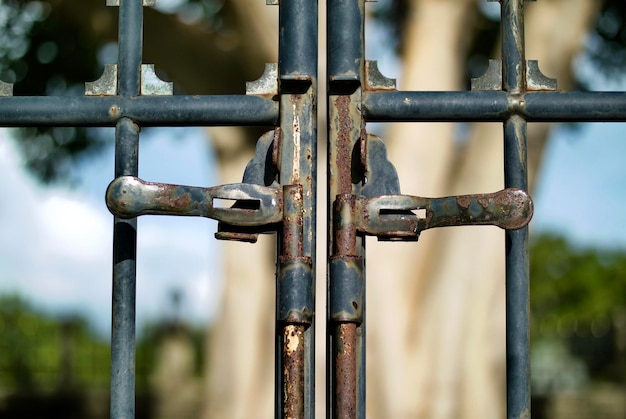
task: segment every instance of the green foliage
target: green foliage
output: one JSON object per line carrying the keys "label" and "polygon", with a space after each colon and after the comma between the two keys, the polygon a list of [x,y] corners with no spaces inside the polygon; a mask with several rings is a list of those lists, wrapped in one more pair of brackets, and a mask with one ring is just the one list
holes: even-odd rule
{"label": "green foliage", "polygon": [[[51,316],[35,308],[20,296],[0,296],[0,394],[12,393],[33,394],[50,394],[65,391],[108,391],[110,379],[110,346],[108,338],[104,338],[95,333],[85,319],[77,316],[62,318]],[[200,376],[202,372],[202,359],[204,344],[204,327],[189,328],[178,323],[149,323],[143,327],[136,345],[136,386],[139,393],[146,394],[150,393],[150,377],[156,366],[158,349],[163,339],[174,334],[181,333],[189,337],[196,353],[195,373]]]}
{"label": "green foliage", "polygon": [[68,318],[60,320],[51,317],[37,310],[24,300],[15,296],[1,296],[0,304],[0,390],[4,391],[29,393],[56,391],[86,384],[93,388],[107,388],[109,380],[109,345],[98,337],[88,326],[85,320],[77,317]]}
{"label": "green foliage", "polygon": [[604,0],[602,8],[597,20],[594,34],[589,43],[587,51],[596,64],[598,69],[609,76],[623,75],[623,70],[626,63],[626,3],[622,0]]}
{"label": "green foliage", "polygon": [[[6,0],[0,4],[0,80],[14,84],[14,95],[82,95],[84,91],[84,82],[97,79],[101,71],[97,57],[99,45],[96,40],[80,35],[80,30],[47,2]],[[75,159],[94,153],[101,149],[103,142],[95,133],[84,128],[62,127],[48,128],[32,127],[17,130],[18,144],[23,153],[26,166],[40,179],[46,182],[70,179]]]}
{"label": "green foliage", "polygon": [[551,236],[541,236],[532,243],[530,261],[532,334],[569,336],[572,332],[588,330],[595,333],[608,328],[614,316],[623,312],[626,307],[626,253],[617,251],[587,250],[574,248],[562,238]]}

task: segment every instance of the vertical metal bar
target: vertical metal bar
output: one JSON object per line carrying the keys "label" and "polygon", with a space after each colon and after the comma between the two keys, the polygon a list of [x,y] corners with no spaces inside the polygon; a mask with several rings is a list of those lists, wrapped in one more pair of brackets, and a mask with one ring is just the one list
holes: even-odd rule
{"label": "vertical metal bar", "polygon": [[[511,419],[530,418],[530,370],[529,347],[529,270],[528,247],[528,227],[519,230],[506,232],[506,341],[507,363],[507,417]],[[523,95],[526,89],[526,66],[524,40],[524,21],[523,8],[524,0],[502,0],[502,56],[503,88],[510,96]],[[527,173],[526,121],[520,116],[515,115],[504,122],[504,155],[505,187],[516,187],[528,191]]]}
{"label": "vertical metal bar", "polygon": [[316,0],[286,0],[279,3],[279,59],[280,107],[280,184],[284,185],[284,212],[283,233],[278,240],[278,252],[279,256],[277,293],[276,366],[278,372],[276,382],[275,413],[276,417],[313,419],[315,415],[314,321],[313,316],[314,308],[316,189],[317,141],[316,96],[317,92],[317,41],[318,9]]}
{"label": "vertical metal bar", "polygon": [[143,16],[143,11],[142,0],[120,0],[119,13],[118,68],[118,94],[123,97],[129,97],[139,95],[140,89],[140,70],[142,58]]}
{"label": "vertical metal bar", "polygon": [[[329,210],[329,226],[328,251],[331,256],[328,283],[328,295],[329,305],[327,335],[328,364],[327,369],[327,418],[363,418],[365,414],[365,314],[364,299],[365,290],[363,260],[365,249],[364,237],[355,235],[349,238],[350,243],[338,243],[343,226],[339,226],[334,218],[338,215]],[[361,109],[362,94],[361,85],[364,75],[364,0],[327,0],[328,90],[328,203],[348,200],[359,193],[361,179],[356,174],[360,169],[360,157],[353,155],[365,130]],[[346,310],[359,313],[347,317],[340,314]]]}
{"label": "vertical metal bar", "polygon": [[[112,328],[111,345],[111,405],[110,418],[135,418],[135,329],[137,219],[124,220],[114,217],[113,252]],[[140,91],[140,69],[142,56],[143,11],[142,0],[120,0],[119,12],[118,95],[125,97],[138,96]],[[126,175],[138,176],[138,157],[139,127],[129,118],[122,118],[116,127],[115,177]]]}
{"label": "vertical metal bar", "polygon": [[524,19],[523,10],[524,0],[502,0],[501,36],[502,40],[502,50],[503,64],[502,68],[503,78],[503,90],[512,93],[521,93],[526,88],[526,68],[524,38]]}
{"label": "vertical metal bar", "polygon": [[[137,219],[123,220],[115,217],[114,222],[113,251],[112,329],[111,344],[111,418],[133,418],[135,410],[135,306],[136,284],[136,235]],[[130,175],[137,176],[138,162],[137,158],[139,129],[131,120],[124,118],[118,124],[116,130],[116,151],[115,176]]]}

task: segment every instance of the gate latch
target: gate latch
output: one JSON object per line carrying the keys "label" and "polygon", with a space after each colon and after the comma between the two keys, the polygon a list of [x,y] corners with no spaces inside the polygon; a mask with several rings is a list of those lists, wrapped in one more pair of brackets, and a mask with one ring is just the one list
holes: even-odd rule
{"label": "gate latch", "polygon": [[495,193],[471,195],[464,195],[439,198],[428,198],[406,195],[384,195],[366,198],[350,199],[351,195],[338,195],[336,205],[336,213],[341,225],[353,224],[359,232],[375,236],[380,240],[394,240],[417,241],[422,230],[436,227],[470,225],[494,225],[507,230],[520,229],[529,223],[533,214],[533,203],[529,195],[521,189],[509,188]]}
{"label": "gate latch", "polygon": [[121,218],[131,218],[143,215],[163,215],[196,216],[211,218],[234,226],[249,227],[263,227],[265,231],[276,231],[275,225],[283,220],[283,193],[282,188],[269,187],[248,183],[229,184],[211,187],[197,187],[147,182],[132,176],[123,176],[115,179],[109,186],[106,193],[106,202],[110,212]]}

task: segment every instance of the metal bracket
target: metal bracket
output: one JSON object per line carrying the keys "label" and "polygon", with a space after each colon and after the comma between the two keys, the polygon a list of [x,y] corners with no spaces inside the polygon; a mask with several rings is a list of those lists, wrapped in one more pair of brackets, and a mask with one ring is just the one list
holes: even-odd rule
{"label": "metal bracket", "polygon": [[173,95],[173,82],[166,82],[159,79],[155,72],[154,64],[141,64],[141,95],[150,96],[164,96]]}
{"label": "metal bracket", "polygon": [[11,83],[7,83],[0,80],[0,97],[8,97],[13,96],[13,84]]}
{"label": "metal bracket", "polygon": [[378,91],[383,90],[388,91],[392,91],[396,90],[396,79],[387,78],[381,73],[378,67],[377,61],[371,60],[367,60],[365,63],[365,89],[369,91]]}
{"label": "metal bracket", "polygon": [[266,63],[265,65],[264,72],[260,78],[251,82],[246,82],[246,95],[256,95],[270,99],[275,98],[278,94],[278,63]]}
{"label": "metal bracket", "polygon": [[[156,0],[142,0],[142,4],[144,7],[151,6],[156,6]],[[106,6],[120,6],[120,0],[106,0]]]}
{"label": "metal bracket", "polygon": [[[479,77],[471,79],[471,91],[498,91],[502,90],[502,70],[501,61],[490,59],[488,67],[485,73]],[[543,74],[539,68],[538,60],[526,60],[526,85],[528,91],[552,91],[557,89],[557,80],[548,77]]]}
{"label": "metal bracket", "polygon": [[117,95],[117,64],[105,64],[103,74],[98,80],[91,82],[85,82],[85,96],[113,96]]}
{"label": "metal bracket", "polygon": [[553,91],[557,89],[557,80],[544,75],[539,68],[538,61],[536,60],[527,60],[527,75],[526,73],[527,80],[527,90],[534,91]]}
{"label": "metal bracket", "polygon": [[498,91],[502,90],[502,80],[501,61],[490,59],[486,72],[481,76],[471,79],[471,91]]}
{"label": "metal bracket", "polygon": [[361,196],[368,197],[372,197],[382,195],[393,195],[400,194],[400,187],[397,172],[394,166],[387,158],[387,153],[385,145],[382,139],[372,134],[368,134],[361,139],[361,155],[363,167],[365,168],[365,183],[360,192]]}
{"label": "metal bracket", "polygon": [[[258,139],[255,152],[255,156],[249,161],[245,169],[242,182],[245,184],[254,184],[278,189],[280,186],[276,180],[278,174],[278,170],[276,166],[277,152],[279,146],[280,136],[280,128],[276,128],[275,130],[266,132]],[[228,240],[241,241],[253,243],[257,241],[259,234],[265,232],[263,229],[246,228],[221,221],[218,225],[218,231],[215,236],[219,240]],[[243,204],[239,202],[235,202],[232,207],[237,207]]]}
{"label": "metal bracket", "polygon": [[[354,214],[350,216],[355,220],[357,232],[375,236],[380,240],[394,240],[417,241],[421,232],[429,228],[468,225],[492,225],[508,230],[517,230],[527,225],[533,216],[533,203],[531,197],[524,191],[514,188],[509,188],[495,193],[487,194],[453,196],[441,198],[427,198],[405,195],[385,195],[368,198],[359,198],[354,205]],[[339,209],[336,215],[338,219],[347,218],[341,213],[342,201],[345,200],[348,206],[350,196],[340,195],[336,204]]]}

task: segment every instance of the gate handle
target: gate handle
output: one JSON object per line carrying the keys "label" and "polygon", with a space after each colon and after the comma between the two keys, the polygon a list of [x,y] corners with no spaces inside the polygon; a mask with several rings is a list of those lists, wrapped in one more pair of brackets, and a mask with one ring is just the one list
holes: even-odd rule
{"label": "gate handle", "polygon": [[494,225],[507,230],[520,229],[529,223],[533,214],[533,203],[531,198],[525,191],[515,188],[509,188],[490,194],[466,195],[439,198],[427,198],[405,195],[385,195],[359,200],[362,221],[358,229],[367,234],[378,236],[380,240],[417,240],[420,232],[429,228],[449,226],[472,225]]}
{"label": "gate handle", "polygon": [[[106,190],[106,203],[111,213],[121,218],[132,218],[142,215],[170,215],[207,217],[238,226],[258,226],[276,223],[282,221],[282,190],[280,189],[245,183],[221,185],[207,188],[147,182],[132,176],[122,176],[113,180]],[[224,200],[224,204],[235,204],[231,207],[215,206],[218,200]]]}

